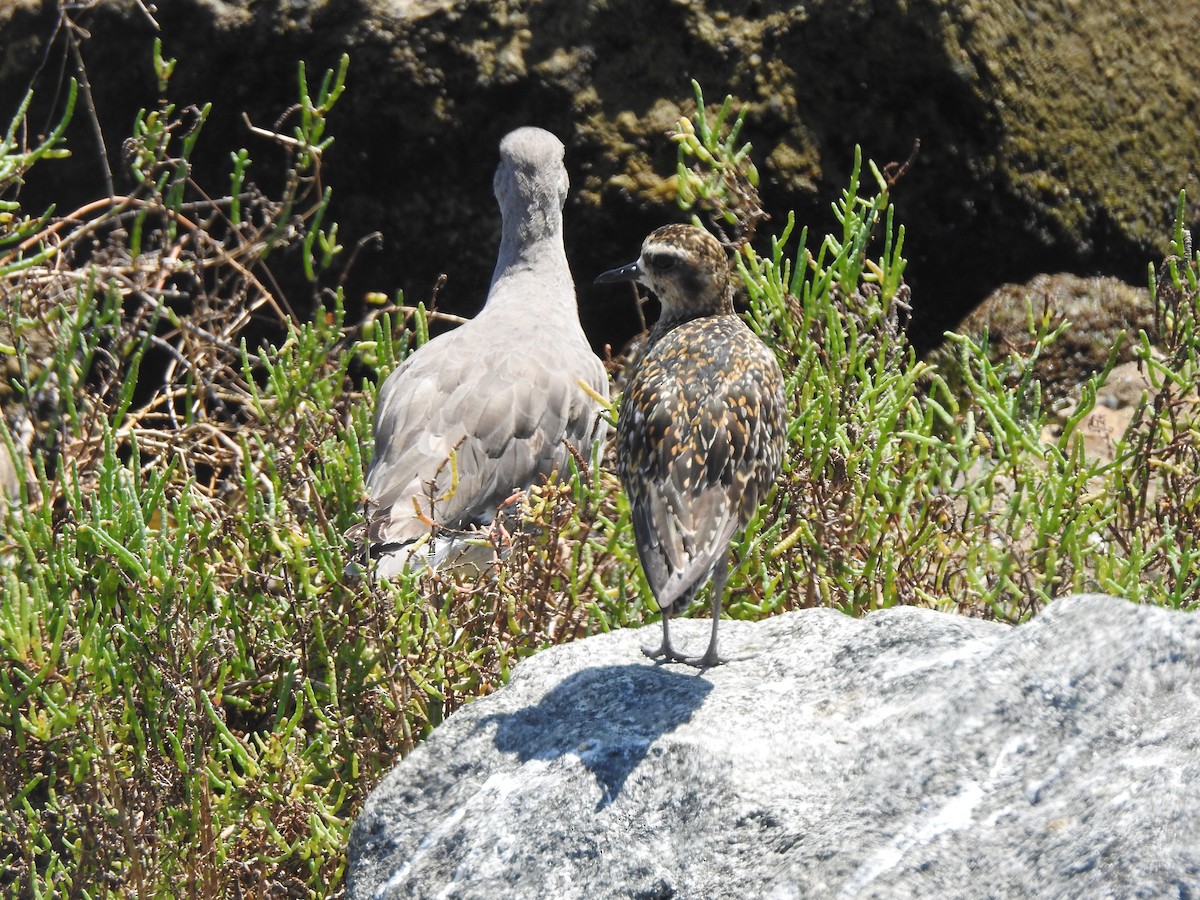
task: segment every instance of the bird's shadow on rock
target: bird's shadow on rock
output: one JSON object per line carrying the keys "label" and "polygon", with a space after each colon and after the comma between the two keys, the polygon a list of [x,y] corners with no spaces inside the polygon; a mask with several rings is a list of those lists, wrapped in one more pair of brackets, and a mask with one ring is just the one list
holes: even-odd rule
{"label": "bird's shadow on rock", "polygon": [[516,754],[522,763],[534,759],[549,760],[569,754],[576,756],[595,778],[603,796],[596,809],[603,809],[618,797],[629,775],[647,755],[656,739],[690,720],[713,686],[707,679],[655,666],[629,665],[588,668],[574,674],[549,691],[537,704],[510,713],[485,716],[480,724],[498,724],[493,743],[500,751]]}

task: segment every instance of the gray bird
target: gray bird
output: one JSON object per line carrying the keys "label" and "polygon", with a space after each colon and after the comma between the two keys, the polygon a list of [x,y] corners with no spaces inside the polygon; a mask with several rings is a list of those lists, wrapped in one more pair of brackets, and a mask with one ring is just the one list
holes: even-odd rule
{"label": "gray bird", "polygon": [[[644,651],[646,655],[708,668],[724,661],[717,653],[717,631],[727,573],[730,543],[737,530],[745,526],[780,473],[786,434],[784,379],[774,355],[733,312],[729,262],[719,242],[706,232],[691,226],[668,225],[647,236],[637,262],[602,274],[596,282],[637,281],[655,293],[663,309],[631,370],[619,409],[617,432],[617,470],[628,497],[639,558],[662,613],[662,646]],[[705,654],[691,658],[671,648],[668,623],[671,615],[682,612],[709,579],[713,579],[712,634]]]}
{"label": "gray bird", "polygon": [[587,459],[608,431],[597,396],[608,398],[606,370],[591,349],[579,322],[575,289],[564,251],[562,213],[568,189],[563,143],[545,130],[529,127],[511,132],[502,139],[493,189],[502,214],[502,235],[497,262],[485,306],[473,320],[428,342],[388,376],[380,391],[375,420],[375,451],[366,479],[368,494],[368,538],[378,577],[390,577],[406,567],[450,565],[466,548],[465,532],[490,523],[507,500],[555,471],[567,472],[572,447]]}

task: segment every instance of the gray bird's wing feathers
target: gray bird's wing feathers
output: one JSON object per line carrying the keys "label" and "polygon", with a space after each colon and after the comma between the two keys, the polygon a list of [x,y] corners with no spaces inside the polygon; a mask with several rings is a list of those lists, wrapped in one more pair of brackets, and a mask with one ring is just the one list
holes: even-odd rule
{"label": "gray bird's wing feathers", "polygon": [[[381,389],[377,406],[375,454],[366,480],[371,506],[369,525],[372,544],[407,543],[431,532],[431,520],[454,529],[491,520],[497,507],[516,490],[529,486],[556,468],[565,469],[569,455],[564,439],[588,455],[592,441],[603,438],[603,426],[596,427],[597,404],[579,386],[581,371],[593,387],[606,385],[603,367],[593,354],[558,349],[554,354],[521,352],[517,343],[512,353],[496,355],[495,346],[504,346],[503,336],[471,331],[470,323],[429,343],[390,375]],[[480,352],[485,338],[490,352]]]}
{"label": "gray bird's wing feathers", "polygon": [[708,321],[704,338],[712,355],[699,370],[679,365],[682,347],[687,347],[690,325],[680,326],[647,354],[625,393],[618,428],[620,474],[630,500],[639,555],[660,609],[682,608],[707,580],[738,528],[746,524],[777,477],[782,456],[785,415],[781,375],[770,351],[739,321],[730,316],[717,335]]}

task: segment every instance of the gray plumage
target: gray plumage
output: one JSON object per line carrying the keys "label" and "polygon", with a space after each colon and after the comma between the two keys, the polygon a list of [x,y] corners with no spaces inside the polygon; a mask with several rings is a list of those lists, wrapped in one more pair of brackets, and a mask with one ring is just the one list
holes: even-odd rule
{"label": "gray plumage", "polygon": [[[639,558],[662,613],[663,643],[646,654],[699,666],[718,665],[717,632],[731,539],[750,519],[780,473],[786,434],[786,410],[783,375],[773,354],[733,312],[728,259],[720,244],[710,234],[692,226],[665,226],[645,239],[639,261],[599,276],[599,283],[634,279],[655,292],[663,310],[631,370],[620,407],[617,431],[617,470],[630,502]],[[710,577],[714,580],[711,639],[705,654],[689,658],[670,647],[669,616],[684,610]]]}
{"label": "gray plumage", "polygon": [[502,139],[494,189],[503,219],[501,245],[486,304],[474,320],[425,344],[391,374],[380,389],[375,421],[375,451],[366,479],[369,494],[368,533],[379,576],[388,577],[409,565],[450,563],[464,548],[462,532],[491,522],[502,503],[557,470],[567,471],[571,445],[586,458],[607,432],[599,403],[583,386],[606,399],[609,385],[603,365],[591,350],[578,319],[576,293],[563,246],[562,213],[568,187],[562,142],[541,128],[521,128]]}

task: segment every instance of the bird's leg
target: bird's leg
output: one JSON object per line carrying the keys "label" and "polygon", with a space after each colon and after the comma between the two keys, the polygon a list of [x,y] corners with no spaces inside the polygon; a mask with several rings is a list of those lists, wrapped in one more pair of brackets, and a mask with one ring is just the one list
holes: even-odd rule
{"label": "bird's leg", "polygon": [[643,654],[652,659],[670,661],[682,662],[686,661],[685,656],[672,648],[669,636],[669,626],[670,610],[665,608],[662,612],[662,621],[663,637],[662,644],[657,648],[642,648]]}
{"label": "bird's leg", "polygon": [[661,611],[662,615],[662,623],[663,637],[661,645],[657,648],[642,647],[643,654],[652,659],[658,659],[664,657],[670,659],[674,654],[670,645],[668,620],[669,622],[669,610],[665,609]]}
{"label": "bird's leg", "polygon": [[683,658],[679,661],[700,668],[707,668],[716,666],[728,660],[719,656],[717,652],[717,637],[724,590],[728,572],[729,550],[726,548],[713,572],[712,585],[713,594],[712,607],[712,627],[710,640],[707,648],[703,656]]}

